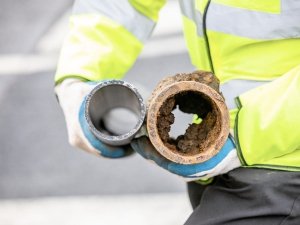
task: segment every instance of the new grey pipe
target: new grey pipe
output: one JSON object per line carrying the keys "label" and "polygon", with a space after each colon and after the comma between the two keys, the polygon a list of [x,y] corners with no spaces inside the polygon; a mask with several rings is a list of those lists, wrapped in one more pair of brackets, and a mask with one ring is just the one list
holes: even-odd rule
{"label": "new grey pipe", "polygon": [[[87,97],[85,110],[85,114],[90,130],[98,139],[107,144],[115,146],[120,146],[128,144],[134,137],[141,127],[145,119],[146,109],[141,95],[133,85],[124,81],[116,80],[112,80],[110,81],[102,82],[93,89]],[[130,112],[136,117],[136,120],[131,121],[130,125],[128,116],[124,116],[124,113],[119,114],[118,122],[121,127],[130,129],[125,132],[112,132],[105,124],[105,119],[109,118],[107,115],[115,109],[124,109]]]}

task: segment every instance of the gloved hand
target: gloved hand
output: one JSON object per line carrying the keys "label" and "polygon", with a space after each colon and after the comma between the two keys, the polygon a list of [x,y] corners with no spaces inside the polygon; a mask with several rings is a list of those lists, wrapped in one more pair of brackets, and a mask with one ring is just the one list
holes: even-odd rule
{"label": "gloved hand", "polygon": [[121,147],[110,146],[103,143],[95,137],[89,129],[86,119],[84,115],[85,109],[85,101],[86,97],[91,91],[99,83],[93,82],[84,82],[80,80],[76,79],[66,79],[55,87],[55,91],[57,95],[60,105],[62,108],[65,118],[67,127],[69,142],[72,146],[82,149],[98,156],[101,155],[105,157],[112,158],[117,158],[122,157],[128,155],[133,151],[129,145]]}
{"label": "gloved hand", "polygon": [[188,181],[203,179],[207,179],[221,174],[226,173],[233,169],[241,166],[234,143],[230,136],[220,151],[213,157],[205,162],[194,164],[189,165],[176,163],[169,160],[165,158],[161,155],[156,150],[150,141],[148,137],[143,136],[133,140],[131,143],[132,148],[143,157],[148,160],[152,160],[156,164],[164,169],[168,170],[170,172],[178,175],[185,178]]}

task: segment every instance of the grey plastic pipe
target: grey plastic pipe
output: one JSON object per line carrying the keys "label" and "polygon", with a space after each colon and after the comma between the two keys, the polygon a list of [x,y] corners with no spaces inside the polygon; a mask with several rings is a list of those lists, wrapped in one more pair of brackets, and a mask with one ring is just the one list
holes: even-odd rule
{"label": "grey plastic pipe", "polygon": [[[102,82],[93,89],[87,97],[85,111],[85,116],[91,131],[98,139],[107,144],[115,146],[120,146],[129,144],[141,127],[145,119],[146,111],[146,107],[140,94],[136,88],[131,84],[127,82],[118,80],[109,80],[111,81]],[[118,131],[109,128],[110,120],[114,118],[117,122],[119,127]]]}

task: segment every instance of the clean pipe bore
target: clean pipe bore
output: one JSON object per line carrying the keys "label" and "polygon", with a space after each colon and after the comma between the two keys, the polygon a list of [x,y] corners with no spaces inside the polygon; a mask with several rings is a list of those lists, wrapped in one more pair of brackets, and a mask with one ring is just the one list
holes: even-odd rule
{"label": "clean pipe bore", "polygon": [[[229,131],[229,113],[223,97],[219,91],[219,81],[212,73],[201,71],[197,71],[189,74],[178,74],[174,76],[166,78],[159,83],[154,91],[148,103],[147,124],[148,133],[150,140],[158,152],[163,156],[172,161],[182,164],[193,164],[203,162],[216,155],[224,144],[228,137]],[[201,124],[190,124],[184,134],[177,137],[170,137],[170,128],[176,119],[172,112],[177,106],[183,113],[196,114],[202,119]]]}
{"label": "clean pipe bore", "polygon": [[[141,96],[134,86],[124,81],[116,80],[112,80],[110,81],[102,82],[93,89],[87,97],[85,110],[85,114],[90,130],[98,139],[107,144],[115,146],[120,146],[129,144],[141,127],[145,119],[146,109]],[[112,132],[105,124],[105,118],[107,118],[107,114],[117,109],[127,110],[136,117],[136,120],[132,120],[133,124],[128,125],[128,113],[124,115],[120,114],[117,120],[122,129],[127,128],[128,130],[124,132]]]}

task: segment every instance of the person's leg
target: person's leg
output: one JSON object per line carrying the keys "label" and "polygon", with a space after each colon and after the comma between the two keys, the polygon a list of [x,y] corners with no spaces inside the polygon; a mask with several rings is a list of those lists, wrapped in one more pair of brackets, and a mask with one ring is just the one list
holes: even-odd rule
{"label": "person's leg", "polygon": [[201,197],[203,192],[207,186],[206,185],[202,185],[195,182],[188,182],[187,184],[187,188],[190,202],[194,210],[199,204],[201,199]]}
{"label": "person's leg", "polygon": [[200,201],[199,205],[194,211],[185,224],[186,225],[250,225],[257,224],[272,225],[276,224],[285,225],[300,225],[300,172],[290,172],[261,169],[240,168],[232,171],[227,174],[216,177],[214,182],[206,187],[202,192],[202,196],[196,201]]}

